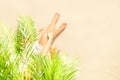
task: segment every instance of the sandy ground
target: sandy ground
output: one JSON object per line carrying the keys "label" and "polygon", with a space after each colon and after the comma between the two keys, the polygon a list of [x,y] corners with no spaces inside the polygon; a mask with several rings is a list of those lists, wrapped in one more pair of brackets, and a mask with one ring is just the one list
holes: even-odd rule
{"label": "sandy ground", "polygon": [[80,64],[80,78],[76,80],[120,80],[120,0],[0,0],[0,20],[4,22],[14,28],[16,27],[17,21],[19,15],[26,15],[31,16],[34,20],[36,24],[36,27],[39,28],[44,27],[48,25],[55,12],[59,12],[61,14],[61,18],[56,26],[59,27],[59,25],[63,22],[67,22],[68,26],[64,33],[57,39],[54,45],[67,52],[68,52],[68,55],[76,57],[79,57],[80,61],[79,66]]}

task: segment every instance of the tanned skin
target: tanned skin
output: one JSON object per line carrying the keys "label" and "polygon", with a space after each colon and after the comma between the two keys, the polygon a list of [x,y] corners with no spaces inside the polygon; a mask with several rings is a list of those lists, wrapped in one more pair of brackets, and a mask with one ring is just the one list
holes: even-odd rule
{"label": "tanned skin", "polygon": [[44,47],[42,51],[43,53],[47,53],[50,49],[52,45],[52,44],[57,37],[64,31],[67,25],[67,23],[62,23],[58,29],[55,28],[55,26],[58,21],[60,17],[60,15],[61,14],[57,13],[53,16],[53,18],[49,26],[45,28],[40,29],[39,32],[40,33],[39,36],[38,41],[39,39],[39,44],[43,46]]}

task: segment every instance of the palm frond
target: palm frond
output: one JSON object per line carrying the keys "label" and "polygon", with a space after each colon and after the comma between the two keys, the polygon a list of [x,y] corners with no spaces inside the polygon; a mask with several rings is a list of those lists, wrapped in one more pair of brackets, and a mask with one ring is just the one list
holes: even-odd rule
{"label": "palm frond", "polygon": [[13,76],[12,73],[13,75],[13,68],[14,70],[13,64],[11,60],[11,55],[13,51],[14,54],[14,48],[12,47],[14,47],[12,43],[14,42],[12,42],[13,40],[12,36],[13,38],[11,30],[10,31],[9,27],[6,26],[2,23],[0,23],[0,30],[1,28],[0,33],[0,80],[11,80]]}
{"label": "palm frond", "polygon": [[75,76],[77,71],[78,71],[74,64],[72,63],[67,63],[66,59],[62,59],[64,58],[63,56],[65,55],[59,55],[53,51],[52,54],[52,56],[46,55],[43,56],[42,53],[37,53],[37,55],[33,52],[33,48],[34,42],[35,42],[37,38],[35,26],[33,21],[30,17],[24,16],[20,16],[18,22],[18,26],[16,31],[14,35],[13,32],[9,28],[2,24],[0,24],[0,61],[0,80],[37,80],[75,80]]}
{"label": "palm frond", "polygon": [[21,54],[25,52],[23,52],[27,45],[33,44],[37,37],[36,35],[36,31],[35,26],[33,21],[30,17],[24,16],[20,16],[18,21],[18,25],[15,37],[16,46],[16,50],[18,54]]}
{"label": "palm frond", "polygon": [[34,80],[75,80],[75,77],[76,73],[78,70],[73,63],[66,63],[66,59],[65,61],[62,56],[55,53],[55,52],[51,53],[53,54],[52,58],[48,55],[43,56],[41,55],[37,56],[37,59],[36,57],[33,63],[34,63],[34,66],[30,66],[29,64],[29,67],[32,71]]}
{"label": "palm frond", "polygon": [[[25,67],[26,69],[26,67],[30,62],[31,56],[33,52],[32,45],[33,47],[34,42],[35,42],[37,37],[36,35],[36,31],[33,20],[29,17],[25,16],[20,16],[18,21],[18,25],[15,36],[15,47],[17,55],[17,60],[15,60],[19,62],[16,62],[16,66],[17,65],[19,64],[20,65],[16,68],[18,72],[18,74],[20,70],[20,73],[22,72],[21,71],[24,72],[26,72]],[[22,78],[24,79],[24,75],[25,74],[20,74],[22,76],[23,76]]]}

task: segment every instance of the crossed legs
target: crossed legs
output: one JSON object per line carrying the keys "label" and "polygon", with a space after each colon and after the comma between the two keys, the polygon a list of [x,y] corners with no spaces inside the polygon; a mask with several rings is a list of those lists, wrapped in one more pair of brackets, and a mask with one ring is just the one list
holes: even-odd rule
{"label": "crossed legs", "polygon": [[39,37],[38,41],[39,39],[39,44],[41,44],[44,48],[42,51],[42,52],[47,53],[49,51],[52,44],[57,37],[63,32],[67,25],[66,23],[62,23],[60,27],[57,29],[55,29],[55,26],[58,20],[59,20],[60,14],[58,13],[56,13],[53,18],[49,26],[43,29],[39,30],[40,35],[39,33]]}

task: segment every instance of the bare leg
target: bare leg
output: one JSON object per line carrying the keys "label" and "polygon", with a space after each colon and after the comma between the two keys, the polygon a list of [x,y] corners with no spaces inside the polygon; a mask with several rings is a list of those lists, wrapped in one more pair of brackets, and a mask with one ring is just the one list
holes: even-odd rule
{"label": "bare leg", "polygon": [[49,51],[53,41],[53,31],[51,32],[49,32],[48,35],[49,38],[47,43],[41,52],[46,54],[47,52],[48,54],[48,50]]}
{"label": "bare leg", "polygon": [[[54,31],[53,35],[53,39],[57,38],[65,29],[67,27],[67,23],[65,23],[61,24],[61,25],[58,29],[52,30],[50,31]],[[43,30],[42,28],[41,32]]]}
{"label": "bare leg", "polygon": [[47,31],[54,31],[55,30],[55,26],[60,17],[60,14],[58,13],[56,13],[53,18],[50,24],[47,29]]}
{"label": "bare leg", "polygon": [[55,27],[55,26],[60,16],[58,13],[56,13],[53,18],[51,23],[50,24],[47,28],[43,29],[40,30],[41,36],[40,34],[39,43],[43,46],[45,46],[47,43],[48,39],[47,35],[44,35],[48,32],[53,31],[54,33]]}
{"label": "bare leg", "polygon": [[66,23],[63,23],[58,29],[54,31],[54,40],[64,31],[67,25]]}

